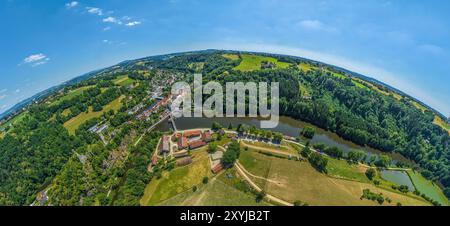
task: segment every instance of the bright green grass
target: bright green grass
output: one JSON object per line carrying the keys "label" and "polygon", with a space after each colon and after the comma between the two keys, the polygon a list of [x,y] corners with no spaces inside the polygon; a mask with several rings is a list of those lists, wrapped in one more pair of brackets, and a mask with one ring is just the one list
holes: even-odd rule
{"label": "bright green grass", "polygon": [[261,64],[263,61],[267,61],[273,63],[278,67],[276,68],[287,68],[290,64],[285,62],[281,62],[276,59],[272,57],[259,56],[257,55],[244,54],[240,56],[242,57],[242,62],[236,67],[233,69],[245,72],[259,70],[261,69]]}
{"label": "bright green grass", "polygon": [[189,165],[182,167],[177,168],[169,172],[164,172],[162,178],[158,179],[153,179],[147,186],[145,190],[144,195],[140,200],[141,205],[158,205],[162,202],[171,198],[186,191],[191,189],[202,182],[203,177],[208,176],[209,178],[212,174],[210,170],[208,155],[207,157],[206,152],[194,152],[194,162]]}
{"label": "bright green grass", "polygon": [[236,54],[223,54],[222,56],[227,59],[232,60],[238,60],[239,58],[240,57]]}
{"label": "bright green grass", "polygon": [[251,194],[243,192],[237,189],[230,186],[219,180],[215,180],[205,185],[202,184],[198,185],[198,190],[194,192],[190,189],[178,195],[163,202],[158,205],[165,206],[266,206],[270,204],[263,202],[257,203],[255,200],[255,196]]}
{"label": "bright green grass", "polygon": [[0,130],[5,128],[9,126],[10,124],[14,126],[15,125],[18,123],[19,123],[24,119],[27,114],[27,112],[23,112],[13,118],[7,122],[3,123],[0,127]]}
{"label": "bright green grass", "polygon": [[409,170],[407,172],[411,179],[416,189],[427,196],[440,203],[444,205],[449,205],[448,199],[446,198],[441,189],[430,181],[425,178],[418,172],[414,172]]}
{"label": "bright green grass", "polygon": [[75,134],[76,129],[85,122],[91,119],[100,117],[103,113],[108,111],[113,110],[117,112],[121,107],[122,105],[121,101],[124,97],[123,95],[115,100],[108,104],[104,106],[102,111],[97,112],[93,112],[92,107],[89,107],[89,109],[88,113],[84,112],[83,112],[76,116],[71,119],[65,123],[64,122],[64,126],[69,132],[69,134]]}
{"label": "bright green grass", "polygon": [[370,183],[369,179],[365,176],[365,169],[358,165],[353,164],[349,164],[347,161],[343,160],[339,160],[332,158],[328,158],[327,156],[328,161],[327,168],[328,174],[335,177],[348,179],[366,183]]}
{"label": "bright green grass", "polygon": [[316,69],[316,67],[310,64],[306,63],[300,63],[298,66],[298,68],[304,71],[304,72],[308,72]]}
{"label": "bright green grass", "polygon": [[84,86],[70,91],[65,95],[55,101],[50,105],[52,106],[61,103],[62,101],[69,100],[79,95],[80,95],[86,90],[90,88],[92,88],[95,86]]}
{"label": "bright green grass", "polygon": [[128,77],[128,75],[123,75],[118,77],[113,81],[115,85],[123,86],[127,86],[132,84],[136,81]]}

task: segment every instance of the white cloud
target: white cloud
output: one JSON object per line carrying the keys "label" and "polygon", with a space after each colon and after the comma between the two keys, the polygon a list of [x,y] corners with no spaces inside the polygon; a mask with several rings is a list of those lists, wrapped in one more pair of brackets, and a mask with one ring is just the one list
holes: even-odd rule
{"label": "white cloud", "polygon": [[0,109],[4,109],[8,106],[6,105],[2,105],[0,108]]}
{"label": "white cloud", "polygon": [[97,14],[95,15],[102,16],[103,14],[103,10],[99,8],[93,7],[86,7],[87,12],[93,14]]}
{"label": "white cloud", "polygon": [[65,6],[67,9],[70,9],[79,5],[80,4],[76,1],[71,1],[73,2],[66,3]]}
{"label": "white cloud", "polygon": [[20,89],[16,89],[15,92],[18,93],[22,91]]}
{"label": "white cloud", "polygon": [[50,60],[50,58],[45,55],[41,53],[37,54],[34,54],[27,57],[23,60],[24,61],[17,66],[20,66],[24,64],[29,64],[33,67],[34,67],[48,63]]}
{"label": "white cloud", "polygon": [[135,26],[141,24],[141,22],[137,21],[134,21],[130,22],[124,25],[131,27],[131,26]]}
{"label": "white cloud", "polygon": [[108,27],[103,28],[103,31],[107,31],[111,29],[112,28],[108,26]]}
{"label": "white cloud", "polygon": [[6,95],[0,95],[0,100],[4,99],[4,98],[8,96]]}
{"label": "white cloud", "polygon": [[26,63],[30,63],[42,60],[46,58],[46,56],[44,54],[40,53],[38,54],[34,54],[29,56],[24,59],[25,64]]}
{"label": "white cloud", "polygon": [[319,20],[303,20],[297,23],[298,28],[299,27],[308,30],[321,31],[334,32],[338,31],[336,28],[328,26],[321,21]]}
{"label": "white cloud", "polygon": [[122,22],[114,17],[110,16],[105,18],[104,17],[103,22],[108,23],[122,24]]}
{"label": "white cloud", "polygon": [[113,44],[113,42],[109,40],[105,39],[101,41],[104,43],[107,44]]}

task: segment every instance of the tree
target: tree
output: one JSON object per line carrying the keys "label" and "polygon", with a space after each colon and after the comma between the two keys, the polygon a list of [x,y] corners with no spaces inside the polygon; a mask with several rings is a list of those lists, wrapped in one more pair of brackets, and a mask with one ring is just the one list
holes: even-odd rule
{"label": "tree", "polygon": [[209,180],[210,179],[206,176],[205,176],[202,181],[203,184],[207,184]]}
{"label": "tree", "polygon": [[256,194],[256,202],[258,203],[262,201],[266,195],[266,194],[264,190],[262,190]]}
{"label": "tree", "polygon": [[218,130],[222,129],[222,125],[221,125],[217,122],[213,122],[211,129],[214,131],[218,131]]}
{"label": "tree", "polygon": [[370,168],[366,170],[365,175],[369,178],[367,179],[372,180],[376,175],[376,170],[372,168]]}
{"label": "tree", "polygon": [[217,150],[217,144],[214,142],[212,142],[208,144],[208,153],[215,153]]}
{"label": "tree", "polygon": [[308,158],[311,153],[311,150],[309,146],[305,146],[301,152],[300,153],[303,157]]}
{"label": "tree", "polygon": [[379,167],[387,167],[391,165],[392,161],[391,157],[390,157],[386,155],[380,155],[378,160],[377,160],[375,164]]}
{"label": "tree", "polygon": [[229,167],[233,165],[235,161],[239,158],[240,152],[240,144],[235,141],[233,141],[228,147],[227,151],[224,154],[222,160],[221,158],[221,162],[225,167]]}
{"label": "tree", "polygon": [[315,129],[311,127],[307,126],[301,131],[301,135],[307,138],[312,139],[314,137],[315,133]]}
{"label": "tree", "polygon": [[308,160],[314,168],[320,172],[326,173],[327,171],[327,166],[328,160],[324,157],[318,153],[314,152],[312,152],[309,156]]}

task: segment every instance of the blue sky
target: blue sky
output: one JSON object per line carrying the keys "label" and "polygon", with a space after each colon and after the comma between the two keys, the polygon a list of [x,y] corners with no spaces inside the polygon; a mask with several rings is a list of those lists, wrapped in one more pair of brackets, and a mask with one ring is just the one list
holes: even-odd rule
{"label": "blue sky", "polygon": [[4,111],[20,101],[50,87],[92,70],[112,65],[124,60],[164,53],[212,48],[259,51],[297,55],[337,65],[373,77],[396,87],[421,100],[450,117],[450,13],[450,1],[381,1],[342,0],[336,1],[260,0],[154,0],[150,1],[88,0],[71,1],[55,0],[2,0],[0,6],[0,112]]}

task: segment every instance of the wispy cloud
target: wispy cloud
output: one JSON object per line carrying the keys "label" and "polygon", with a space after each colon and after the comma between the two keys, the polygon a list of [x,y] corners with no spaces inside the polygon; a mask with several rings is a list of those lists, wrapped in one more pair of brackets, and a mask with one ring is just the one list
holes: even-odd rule
{"label": "wispy cloud", "polygon": [[297,26],[303,29],[310,30],[321,31],[336,32],[337,30],[336,28],[329,26],[323,23],[322,21],[318,20],[311,20],[307,19],[309,20],[302,20],[297,23]]}
{"label": "wispy cloud", "polygon": [[34,54],[29,56],[25,58],[24,58],[23,62],[19,64],[19,66],[23,64],[29,64],[33,67],[34,67],[48,63],[49,60],[50,62],[50,58],[45,55],[45,54],[40,53],[38,54]]}
{"label": "wispy cloud", "polygon": [[0,94],[3,93],[7,92],[9,90],[5,88],[5,89],[0,90]]}
{"label": "wispy cloud", "polygon": [[139,21],[133,21],[128,23],[127,23],[124,25],[131,27],[131,26],[135,26],[141,24],[141,22]]}
{"label": "wispy cloud", "polygon": [[443,48],[442,48],[439,46],[431,44],[423,44],[418,46],[419,50],[434,54],[439,54],[443,52]]}
{"label": "wispy cloud", "polygon": [[121,21],[114,17],[110,16],[105,18],[102,20],[102,21],[106,23],[122,24],[122,21]]}
{"label": "wispy cloud", "polygon": [[86,7],[87,12],[91,14],[96,14],[94,15],[102,16],[103,14],[103,10],[99,8],[93,7]]}
{"label": "wispy cloud", "polygon": [[4,94],[2,95],[0,95],[0,100],[4,99],[4,98],[8,96]]}
{"label": "wispy cloud", "polygon": [[76,1],[71,1],[73,2],[66,3],[65,6],[67,9],[70,9],[75,7],[79,5],[80,4]]}

